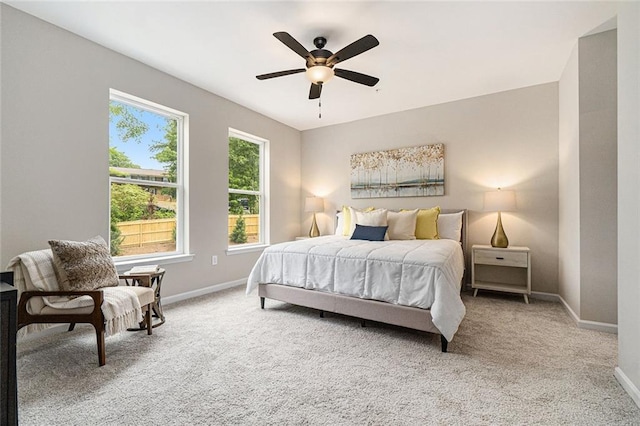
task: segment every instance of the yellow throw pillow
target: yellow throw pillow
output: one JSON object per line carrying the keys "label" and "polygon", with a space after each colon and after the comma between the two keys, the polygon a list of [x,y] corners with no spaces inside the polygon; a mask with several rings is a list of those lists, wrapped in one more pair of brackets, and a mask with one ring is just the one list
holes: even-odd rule
{"label": "yellow throw pillow", "polygon": [[[351,208],[348,206],[343,206],[342,211],[344,223],[342,235],[345,236],[350,236],[350,231],[352,222],[351,215]],[[355,218],[354,221],[355,223]]]}
{"label": "yellow throw pillow", "polygon": [[437,227],[437,222],[441,207],[437,206],[429,209],[420,209],[418,212],[416,224],[416,229],[415,233],[416,239],[439,239]]}

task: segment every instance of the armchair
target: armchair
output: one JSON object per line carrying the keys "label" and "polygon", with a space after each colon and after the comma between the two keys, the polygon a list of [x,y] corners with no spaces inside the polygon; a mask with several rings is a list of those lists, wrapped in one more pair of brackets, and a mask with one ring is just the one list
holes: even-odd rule
{"label": "armchair", "polygon": [[18,323],[19,335],[44,329],[56,323],[70,323],[69,331],[72,331],[76,323],[87,323],[93,326],[96,332],[99,366],[106,364],[105,335],[115,334],[144,321],[148,335],[152,335],[151,307],[156,297],[152,288],[140,286],[133,287],[125,286],[105,287],[93,290],[60,290],[54,267],[52,250],[40,250],[21,254],[12,260],[8,268],[14,271],[15,283],[19,293],[18,312]]}

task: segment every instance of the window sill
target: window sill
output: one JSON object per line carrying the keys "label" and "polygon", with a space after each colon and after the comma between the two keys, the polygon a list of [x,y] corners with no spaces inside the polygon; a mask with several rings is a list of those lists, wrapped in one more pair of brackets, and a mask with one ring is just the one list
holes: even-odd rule
{"label": "window sill", "polygon": [[226,255],[233,255],[242,254],[261,251],[270,246],[267,244],[257,244],[255,245],[250,245],[239,247],[228,248],[226,251]]}
{"label": "window sill", "polygon": [[115,261],[116,268],[118,272],[124,271],[134,266],[153,265],[161,265],[192,261],[195,256],[194,254],[175,254],[175,255],[148,257]]}

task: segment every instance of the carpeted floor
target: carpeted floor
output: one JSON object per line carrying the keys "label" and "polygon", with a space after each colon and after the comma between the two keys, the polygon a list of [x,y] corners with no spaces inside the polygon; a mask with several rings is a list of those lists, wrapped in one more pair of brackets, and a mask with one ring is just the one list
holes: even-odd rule
{"label": "carpeted floor", "polygon": [[439,336],[373,323],[362,329],[358,319],[328,314],[322,320],[316,311],[268,300],[265,311],[260,310],[257,294],[247,297],[241,287],[165,307],[167,322],[148,337],[145,332],[125,333],[107,338],[107,366],[98,368],[94,332],[87,327],[18,344],[19,419],[21,425],[144,425],[294,424],[317,425],[508,425],[525,424],[548,425],[640,425],[640,411],[614,378],[617,344],[616,335],[577,329],[559,304],[536,300],[525,306],[521,298],[481,293],[476,299],[464,294],[467,315],[446,354],[441,353]]}

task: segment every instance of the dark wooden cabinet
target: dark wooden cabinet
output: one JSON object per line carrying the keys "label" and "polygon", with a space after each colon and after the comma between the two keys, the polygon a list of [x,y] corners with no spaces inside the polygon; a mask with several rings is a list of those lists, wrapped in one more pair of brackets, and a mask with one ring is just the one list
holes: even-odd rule
{"label": "dark wooden cabinet", "polygon": [[13,272],[1,272],[0,277],[0,375],[1,386],[0,397],[1,404],[0,409],[0,425],[18,425],[17,406],[17,387],[16,364],[16,338],[17,320],[16,316],[17,308],[17,291],[13,286]]}

